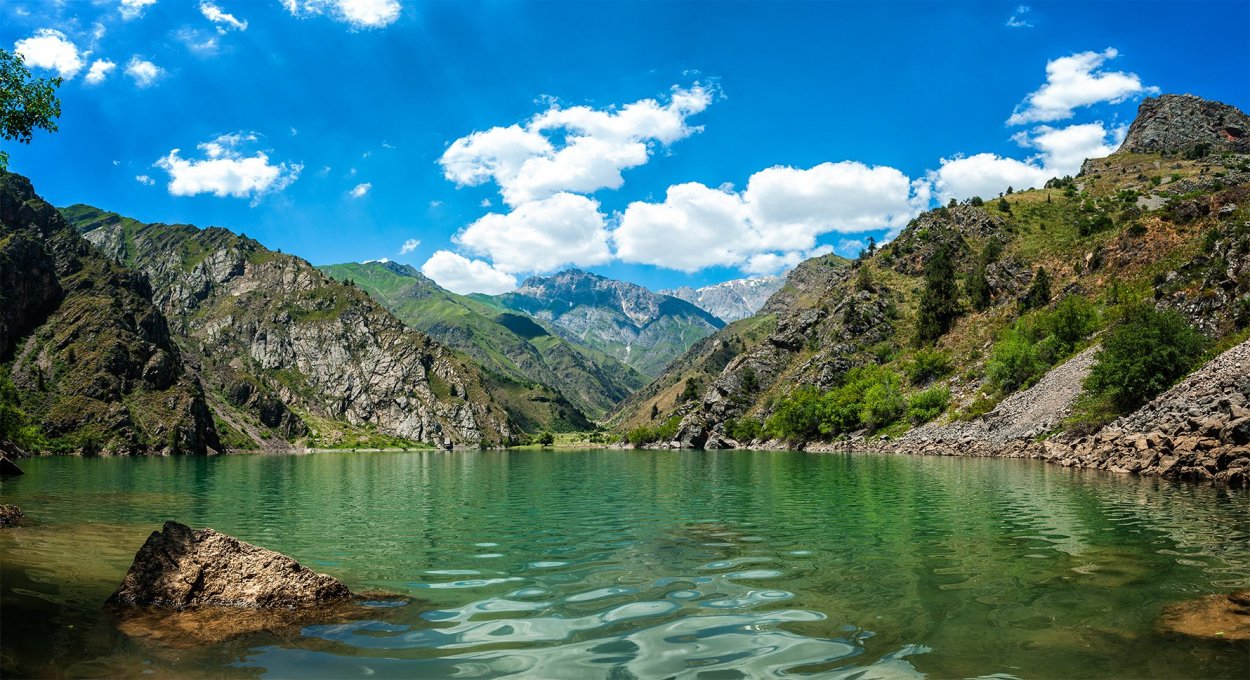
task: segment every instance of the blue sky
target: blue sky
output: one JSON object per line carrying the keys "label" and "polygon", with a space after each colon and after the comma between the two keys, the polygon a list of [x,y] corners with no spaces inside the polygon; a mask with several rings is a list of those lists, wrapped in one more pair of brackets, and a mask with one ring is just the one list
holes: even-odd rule
{"label": "blue sky", "polygon": [[869,235],[881,240],[933,202],[1025,186],[1079,168],[1081,158],[1113,150],[1142,97],[1158,92],[1189,92],[1247,109],[1250,97],[1250,3],[1013,3],[420,2],[413,0],[99,0],[19,2],[0,1],[0,45],[23,53],[37,75],[66,75],[59,133],[38,135],[30,147],[9,147],[11,169],[29,176],[53,204],[89,203],[148,221],[221,225],[318,264],[381,258],[411,263],[454,290],[502,291],[527,276],[573,265],[660,289],[780,271],[804,257],[832,250],[852,255]]}

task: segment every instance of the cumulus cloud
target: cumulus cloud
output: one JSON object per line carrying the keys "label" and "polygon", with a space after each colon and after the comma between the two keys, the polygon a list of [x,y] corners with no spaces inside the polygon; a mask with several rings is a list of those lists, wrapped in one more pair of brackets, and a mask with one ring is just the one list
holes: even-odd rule
{"label": "cumulus cloud", "polygon": [[402,9],[398,0],[281,0],[283,5],[292,15],[303,16],[326,15],[359,29],[383,28],[398,20]]}
{"label": "cumulus cloud", "polygon": [[20,54],[27,66],[55,71],[61,78],[71,79],[82,69],[85,63],[76,45],[62,32],[54,29],[44,28],[36,31],[33,36],[17,41],[14,47],[16,53]]}
{"label": "cumulus cloud", "polygon": [[158,0],[120,0],[119,9],[122,18],[127,21],[141,17],[145,10],[150,6],[155,4]]}
{"label": "cumulus cloud", "polygon": [[479,218],[454,237],[455,241],[472,252],[489,257],[499,271],[511,274],[526,272],[548,271],[564,265],[586,266],[605,263],[610,259],[606,226],[597,201],[583,196],[567,193],[559,193],[546,199],[528,202],[507,214],[491,213]]}
{"label": "cumulus cloud", "polygon": [[422,273],[446,289],[459,294],[479,293],[498,294],[516,289],[516,278],[493,267],[487,262],[475,259],[471,260],[460,255],[446,250],[438,250],[421,267]]}
{"label": "cumulus cloud", "polygon": [[141,58],[137,56],[132,56],[125,68],[125,73],[133,79],[137,87],[144,88],[148,87],[155,83],[166,71],[152,62]]}
{"label": "cumulus cloud", "polygon": [[735,192],[730,185],[715,189],[694,182],[669,187],[663,203],[632,202],[626,209],[612,235],[620,260],[691,272],[713,265],[738,267],[750,273],[770,273],[793,265],[803,258],[810,257],[819,236],[830,232],[855,233],[878,229],[898,229],[929,203],[927,189],[894,168],[869,166],[848,160],[840,163],[823,163],[807,170],[781,166],[760,170],[749,179],[745,192]]}
{"label": "cumulus cloud", "polygon": [[87,84],[97,84],[103,82],[111,72],[116,69],[116,64],[110,60],[104,59],[97,59],[91,65],[84,79]]}
{"label": "cumulus cloud", "polygon": [[1117,71],[1107,71],[1100,69],[1104,63],[1119,56],[1117,50],[1109,48],[1101,52],[1083,52],[1051,60],[1046,65],[1047,80],[1039,89],[1029,94],[1006,122],[1010,125],[1056,121],[1072,117],[1074,109],[1101,102],[1118,103],[1136,95],[1158,93],[1158,88],[1145,86],[1136,74]]}
{"label": "cumulus cloud", "polygon": [[399,253],[401,255],[406,255],[416,250],[420,245],[421,241],[417,239],[406,239],[401,246]]}
{"label": "cumulus cloud", "polygon": [[1042,125],[1013,137],[1022,147],[1037,149],[1038,153],[1024,160],[1008,158],[989,153],[941,160],[940,168],[928,173],[940,202],[977,196],[986,197],[995,196],[1009,187],[1016,189],[1038,188],[1051,178],[1077,174],[1085,159],[1105,157],[1115,151],[1127,130],[1121,127],[1108,130],[1101,121],[1058,128]]}
{"label": "cumulus cloud", "polygon": [[1010,16],[1005,25],[1011,28],[1032,28],[1033,24],[1027,20],[1026,15],[1031,12],[1030,6],[1020,5],[1015,8],[1014,13]]}
{"label": "cumulus cloud", "polygon": [[372,187],[371,183],[367,182],[365,183],[361,183],[357,185],[350,191],[350,195],[354,198],[360,198],[366,195],[370,191]]}
{"label": "cumulus cloud", "polygon": [[506,204],[516,206],[528,201],[541,200],[562,192],[590,193],[603,188],[619,188],[623,182],[621,171],[645,164],[658,145],[668,145],[701,129],[687,124],[687,118],[706,109],[712,101],[712,91],[697,84],[689,89],[675,88],[666,104],[647,98],[621,107],[599,110],[584,106],[564,108],[556,104],[523,123],[476,132],[454,141],[439,160],[447,178],[462,186],[495,181]]}
{"label": "cumulus cloud", "polygon": [[218,6],[208,0],[201,0],[199,7],[201,14],[207,19],[215,24],[219,33],[224,34],[232,29],[241,31],[245,31],[248,26],[247,21],[238,19],[233,15],[224,11]]}
{"label": "cumulus cloud", "polygon": [[170,177],[168,192],[176,196],[189,196],[206,193],[221,197],[227,196],[256,198],[263,194],[282,190],[298,178],[303,165],[282,163],[272,164],[265,152],[260,151],[247,155],[238,148],[256,140],[255,134],[236,133],[222,136],[196,146],[206,157],[199,159],[182,158],[179,149],[173,149],[165,156],[157,160],[154,166],[166,171]]}

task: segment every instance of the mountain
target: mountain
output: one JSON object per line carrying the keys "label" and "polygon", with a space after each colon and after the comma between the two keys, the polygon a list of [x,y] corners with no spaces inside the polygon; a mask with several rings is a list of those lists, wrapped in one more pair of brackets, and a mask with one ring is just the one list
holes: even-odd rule
{"label": "mountain", "polygon": [[[735,322],[674,361],[664,375],[622,404],[610,421],[633,440],[685,447],[787,444],[884,434],[919,448],[965,423],[1010,423],[1026,415],[1044,426],[1019,429],[1054,446],[1088,451],[1088,433],[1119,442],[1124,436],[1107,425],[1123,413],[1095,394],[1085,401],[1079,385],[1098,355],[1088,352],[1139,304],[1153,311],[1174,312],[1205,336],[1209,356],[1246,340],[1250,321],[1250,156],[1237,151],[1245,115],[1231,107],[1190,97],[1166,96],[1144,102],[1122,149],[1108,158],[1087,160],[1079,177],[1054,179],[1042,189],[1013,193],[992,201],[973,199],[923,213],[876,254],[848,264],[817,259],[800,264],[757,316]],[[1185,432],[1207,453],[1231,450],[1250,425],[1235,401],[1206,398],[1196,401]],[[1199,470],[1207,459],[1177,450],[1178,470]],[[1209,459],[1211,475],[1240,459],[1221,454]],[[935,328],[935,301],[945,306],[949,327]],[[1172,443],[1153,434],[1139,445],[1171,450]],[[926,296],[928,269],[941,292]],[[1033,385],[1041,391],[1014,400]],[[1149,421],[1148,414],[1117,422]],[[1032,418],[1037,409],[1046,409],[1047,418]],[[1205,153],[1192,152],[1201,144],[1211,144]],[[1217,132],[1229,145],[1217,147]]]}
{"label": "mountain", "polygon": [[1197,157],[1219,152],[1250,153],[1250,116],[1227,104],[1205,100],[1193,95],[1168,95],[1144,100],[1120,147],[1119,152],[1143,153],[1182,154]]}
{"label": "mountain", "polygon": [[[553,388],[579,411],[594,419],[603,416],[624,398],[647,382],[644,376],[612,357],[561,338],[541,322],[445,290],[411,266],[392,262],[372,262],[322,266],[321,270],[338,280],[353,282],[407,324],[468,355],[489,370],[523,383],[536,383]],[[586,429],[585,419],[575,423],[566,418],[561,422],[543,424],[559,429]]]}
{"label": "mountain", "polygon": [[220,228],[201,229],[190,225],[146,224],[89,206],[74,205],[61,212],[104,256],[145,275],[151,283],[153,302],[168,320],[172,336],[203,382],[223,445],[229,448],[290,448],[295,442],[339,446],[417,442],[441,446],[503,444],[513,440],[513,424],[502,406],[492,398],[489,382],[480,370],[425,334],[410,329],[357,288],[337,282],[299,258],[266,249],[256,241]]}
{"label": "mountain", "polygon": [[668,295],[658,294],[638,285],[619,281],[573,269],[549,276],[529,278],[515,291],[497,296],[472,296],[477,300],[490,304],[503,311],[517,311],[549,324],[561,337],[612,356],[649,377],[657,376],[670,361],[699,340],[724,326],[724,321],[690,303]]}
{"label": "mountain", "polygon": [[[152,291],[144,275],[113,263],[80,236],[53,207],[37,196],[27,178],[0,170],[0,417],[0,449],[18,446],[88,454],[203,453],[221,447],[200,383],[171,337],[170,323],[152,301]],[[15,422],[13,414],[25,414]]]}
{"label": "mountain", "polygon": [[755,315],[772,294],[783,286],[784,278],[776,276],[732,280],[696,289],[686,286],[660,292],[692,303],[727,323]]}

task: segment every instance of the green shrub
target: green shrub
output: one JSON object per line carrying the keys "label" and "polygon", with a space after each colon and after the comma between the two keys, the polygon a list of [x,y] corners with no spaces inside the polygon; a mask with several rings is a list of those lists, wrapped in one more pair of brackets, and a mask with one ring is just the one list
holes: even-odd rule
{"label": "green shrub", "polygon": [[939,416],[946,410],[950,397],[950,390],[943,386],[934,386],[912,395],[908,398],[907,409],[907,414],[912,423],[918,425],[928,422]]}
{"label": "green shrub", "polygon": [[746,417],[727,420],[725,426],[725,434],[731,438],[740,442],[747,442],[758,438],[762,430],[762,423],[757,419]]}
{"label": "green shrub", "polygon": [[548,447],[554,445],[555,441],[554,434],[550,431],[544,431],[537,437],[537,443],[543,447]]}
{"label": "green shrub", "polygon": [[816,388],[809,386],[801,386],[788,396],[779,402],[766,424],[766,430],[770,436],[790,440],[803,440],[816,438],[821,432],[822,410],[822,396]]}
{"label": "green shrub", "polygon": [[796,441],[816,439],[821,436],[834,436],[863,429],[879,430],[900,420],[907,413],[907,402],[901,391],[901,378],[895,373],[880,366],[873,365],[854,368],[845,375],[842,385],[824,394],[809,386],[802,387],[779,402],[764,429],[769,436]]}
{"label": "green shrub", "polygon": [[891,372],[887,372],[865,390],[859,416],[860,422],[871,431],[880,430],[900,420],[907,413],[907,403],[900,388],[900,381],[897,375]]}
{"label": "green shrub", "polygon": [[1014,326],[1005,331],[992,348],[990,358],[986,367],[987,378],[1005,395],[1030,384],[1046,370],[1047,366],[1038,356],[1033,343],[1020,328]]}
{"label": "green shrub", "polygon": [[921,349],[916,352],[912,361],[907,365],[906,372],[910,384],[917,386],[923,385],[950,374],[953,368],[950,358],[946,353],[935,349]]}
{"label": "green shrub", "polygon": [[1079,296],[1071,295],[1060,301],[1053,310],[1040,310],[1023,317],[1003,332],[992,348],[986,371],[988,379],[1004,394],[1029,386],[1052,366],[1067,358],[1082,341],[1098,329],[1100,322],[1098,313],[1093,304]]}
{"label": "green shrub", "polygon": [[1029,289],[1019,302],[1020,313],[1046,306],[1049,302],[1051,297],[1050,278],[1044,267],[1038,267]]}
{"label": "green shrub", "polygon": [[1174,310],[1158,311],[1151,304],[1138,302],[1126,306],[1104,340],[1093,367],[1085,383],[1085,389],[1093,398],[1104,397],[1120,412],[1128,412],[1140,406],[1169,387],[1191,370],[1198,362],[1206,345],[1206,338]]}
{"label": "green shrub", "polygon": [[48,443],[38,425],[30,421],[26,413],[21,409],[19,393],[11,380],[7,369],[0,365],[0,441],[7,441],[29,451],[38,452],[48,449]]}
{"label": "green shrub", "polygon": [[670,441],[676,434],[681,420],[680,416],[674,416],[656,427],[640,426],[629,431],[626,436],[626,442],[638,446],[659,441]]}

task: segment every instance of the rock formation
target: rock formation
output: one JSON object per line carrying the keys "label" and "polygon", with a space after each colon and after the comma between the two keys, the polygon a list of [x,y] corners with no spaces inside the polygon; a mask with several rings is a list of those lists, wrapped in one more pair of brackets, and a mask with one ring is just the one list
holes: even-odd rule
{"label": "rock formation", "polygon": [[1131,125],[1118,151],[1136,153],[1156,153],[1202,155],[1217,152],[1250,153],[1250,117],[1235,107],[1187,94],[1181,95],[1166,94],[1156,98],[1147,98],[1140,104],[1137,116]]}
{"label": "rock formation", "polygon": [[660,292],[691,303],[728,323],[754,315],[767,301],[769,297],[783,286],[785,282],[784,278],[779,276],[767,276],[758,278],[736,279],[698,288],[686,286]]}
{"label": "rock formation", "polygon": [[152,533],[138,552],[133,563],[116,592],[108,599],[108,604],[115,605],[180,609],[207,607],[228,607],[262,609],[293,609],[345,602],[355,597],[345,585],[330,576],[315,573],[285,555],[240,541],[211,529],[195,529],[168,520],[160,531]]}

